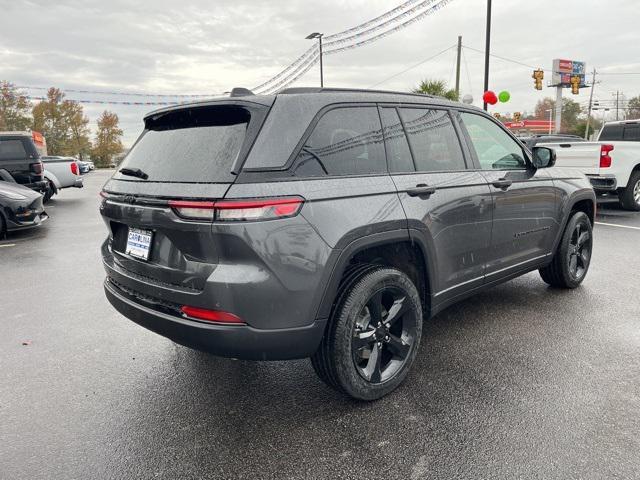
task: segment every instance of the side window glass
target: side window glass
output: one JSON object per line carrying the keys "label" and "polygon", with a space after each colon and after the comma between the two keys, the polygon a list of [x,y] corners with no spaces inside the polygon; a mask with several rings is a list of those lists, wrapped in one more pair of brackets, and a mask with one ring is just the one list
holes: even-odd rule
{"label": "side window glass", "polygon": [[521,169],[526,168],[526,162],[523,151],[519,144],[514,140],[497,125],[492,121],[480,115],[462,112],[461,118],[469,135],[482,169],[487,170],[496,169],[500,170],[513,169]]}
{"label": "side window glass", "polygon": [[409,140],[414,157],[417,172],[428,172],[458,170],[464,170],[466,167],[461,147],[451,119],[447,111],[421,108],[402,108],[400,112]]}
{"label": "side window glass", "polygon": [[377,107],[347,107],[331,110],[322,117],[305,143],[296,160],[295,169],[295,175],[309,177],[317,176],[358,175],[386,173],[386,159],[384,149],[381,125]]}
{"label": "side window glass", "polygon": [[408,142],[403,127],[396,109],[395,108],[383,107],[381,113],[385,142],[390,172],[397,173],[412,172],[415,170]]}

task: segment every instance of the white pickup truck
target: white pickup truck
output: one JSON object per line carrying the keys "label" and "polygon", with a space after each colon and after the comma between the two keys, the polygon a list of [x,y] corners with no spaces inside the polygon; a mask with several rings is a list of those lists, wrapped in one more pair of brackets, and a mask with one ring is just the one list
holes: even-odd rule
{"label": "white pickup truck", "polygon": [[71,157],[53,156],[41,156],[40,158],[44,167],[44,176],[47,183],[47,190],[44,196],[44,201],[47,202],[52,196],[56,194],[62,189],[72,187],[79,188],[83,188],[83,178],[80,172],[80,166],[77,160]]}
{"label": "white pickup truck", "polygon": [[596,142],[572,141],[561,141],[550,143],[545,141],[544,146],[552,148],[556,151],[556,164],[560,167],[574,168],[579,170],[589,178],[596,193],[617,193],[623,208],[629,210],[640,211],[640,120],[629,120],[605,123]]}

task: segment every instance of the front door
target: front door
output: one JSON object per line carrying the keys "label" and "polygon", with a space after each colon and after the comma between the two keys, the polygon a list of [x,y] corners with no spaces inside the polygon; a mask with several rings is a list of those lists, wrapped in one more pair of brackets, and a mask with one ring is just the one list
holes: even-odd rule
{"label": "front door", "polygon": [[486,116],[474,113],[462,112],[459,116],[477,166],[487,181],[492,194],[493,226],[491,236],[491,248],[487,264],[486,275],[487,282],[527,268],[543,261],[551,252],[554,239],[558,231],[556,195],[552,179],[545,169],[533,169],[526,153],[519,143],[496,122]]}

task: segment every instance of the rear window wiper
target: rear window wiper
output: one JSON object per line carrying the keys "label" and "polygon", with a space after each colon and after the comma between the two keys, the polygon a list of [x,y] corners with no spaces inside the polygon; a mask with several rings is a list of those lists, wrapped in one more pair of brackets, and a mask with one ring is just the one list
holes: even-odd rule
{"label": "rear window wiper", "polygon": [[145,172],[138,168],[125,168],[127,167],[119,169],[121,170],[118,171],[124,175],[127,175],[137,177],[143,179],[148,179],[148,174],[145,173]]}

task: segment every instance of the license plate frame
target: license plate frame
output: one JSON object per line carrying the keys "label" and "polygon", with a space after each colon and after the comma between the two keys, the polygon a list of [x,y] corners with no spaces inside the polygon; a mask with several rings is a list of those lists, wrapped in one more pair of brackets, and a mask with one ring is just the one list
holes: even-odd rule
{"label": "license plate frame", "polygon": [[127,240],[125,250],[126,254],[141,260],[148,261],[150,255],[153,238],[153,231],[134,227],[129,227],[127,235]]}

